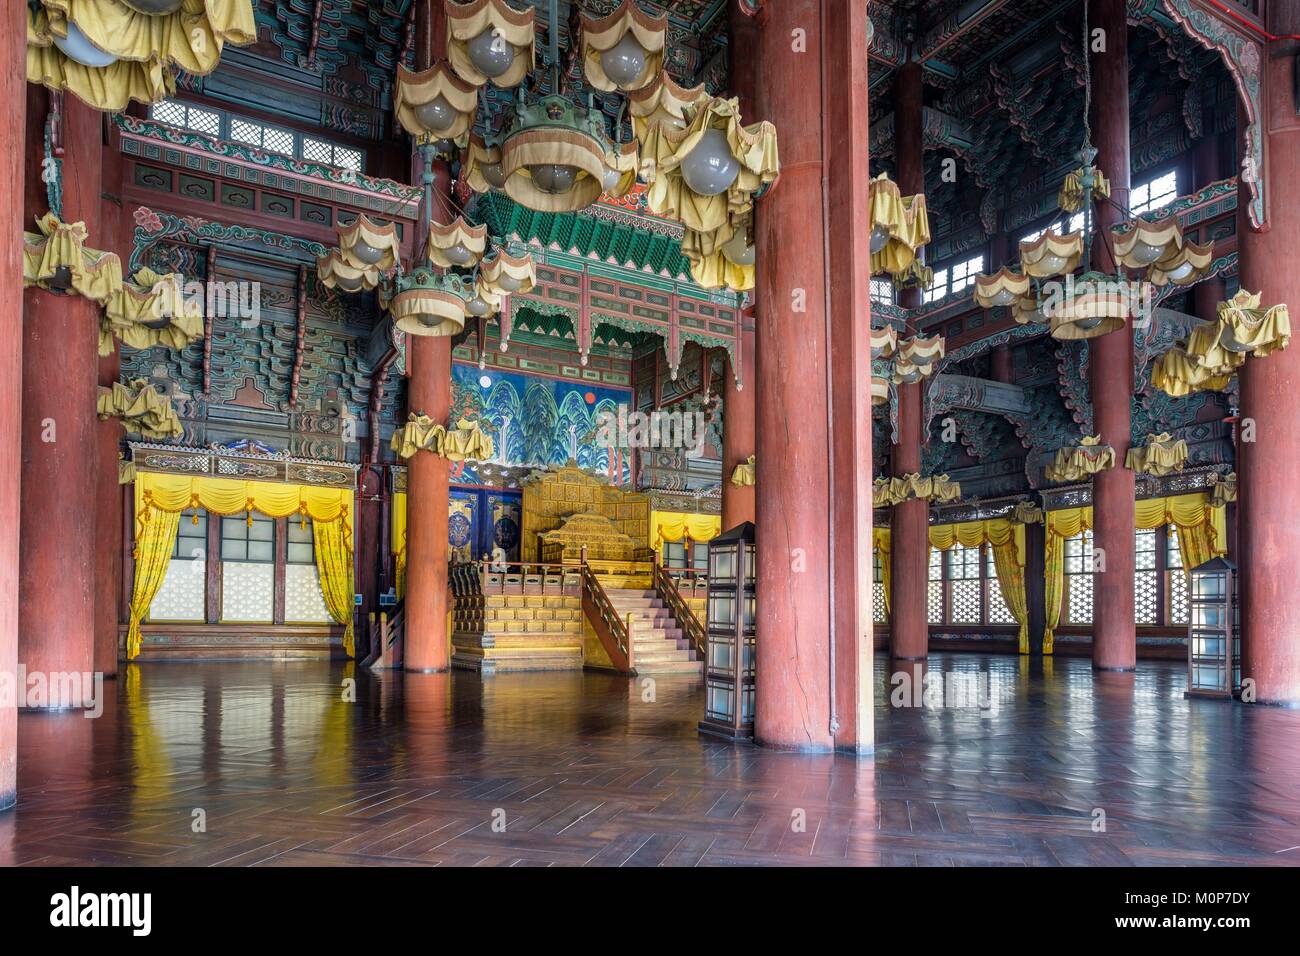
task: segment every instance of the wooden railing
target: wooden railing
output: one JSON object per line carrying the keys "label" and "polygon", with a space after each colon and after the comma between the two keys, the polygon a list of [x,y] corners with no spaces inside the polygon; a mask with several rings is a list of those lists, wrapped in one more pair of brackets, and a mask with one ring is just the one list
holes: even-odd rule
{"label": "wooden railing", "polygon": [[404,634],[404,605],[397,607],[391,617],[387,612],[371,613],[368,620],[370,653],[361,662],[363,667],[375,669],[392,669],[401,667],[403,655],[402,639]]}
{"label": "wooden railing", "polygon": [[582,602],[583,612],[601,641],[616,670],[626,674],[635,675],[634,653],[632,635],[631,614],[627,620],[622,619],[611,603],[596,575],[586,563],[580,565]]}
{"label": "wooden railing", "polygon": [[690,568],[663,568],[664,572],[673,582],[681,595],[700,598],[707,597],[708,583],[707,572]]}
{"label": "wooden railing", "polygon": [[548,593],[548,590],[558,594],[565,588],[577,588],[580,583],[580,565],[575,563],[511,562],[493,563],[485,557],[482,561],[452,565],[450,572],[451,590],[458,599],[462,596],[475,597],[480,595],[514,593]]}
{"label": "wooden railing", "polygon": [[664,602],[702,661],[706,660],[707,644],[705,630],[692,610],[684,601],[679,590],[678,584],[671,572],[656,562],[654,572],[654,590]]}

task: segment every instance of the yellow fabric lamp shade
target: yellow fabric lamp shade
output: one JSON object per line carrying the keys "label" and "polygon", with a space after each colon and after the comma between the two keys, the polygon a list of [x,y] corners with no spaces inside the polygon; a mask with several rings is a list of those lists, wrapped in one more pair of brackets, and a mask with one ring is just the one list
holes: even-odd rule
{"label": "yellow fabric lamp shade", "polygon": [[889,389],[890,385],[890,381],[883,377],[873,375],[871,381],[871,393],[873,406],[880,406],[888,404],[890,399]]}
{"label": "yellow fabric lamp shade", "polygon": [[691,88],[684,88],[675,83],[667,72],[663,70],[657,78],[645,87],[627,94],[628,109],[636,139],[641,143],[639,175],[648,183],[654,180],[659,164],[675,150],[664,131],[683,131],[688,124],[688,118],[699,105],[712,99],[704,84]]}
{"label": "yellow fabric lamp shade", "polygon": [[1077,445],[1058,449],[1054,461],[1044,470],[1048,480],[1057,483],[1086,481],[1093,475],[1113,468],[1116,460],[1115,453],[1112,447],[1101,444],[1100,436],[1085,436]]}
{"label": "yellow fabric lamp shade", "polygon": [[632,0],[623,0],[619,7],[607,16],[601,18],[582,13],[581,49],[584,73],[591,86],[604,92],[641,90],[660,74],[663,66],[667,27],[667,15],[655,17],[646,13]]}
{"label": "yellow fabric lamp shade", "polygon": [[916,257],[918,250],[929,242],[931,237],[925,195],[902,197],[897,185],[884,173],[870,181],[869,200],[872,229],[870,243],[871,265],[872,274],[889,273],[899,275],[906,273]]}
{"label": "yellow fabric lamp shade", "polygon": [[1184,440],[1174,438],[1169,433],[1149,434],[1144,445],[1135,445],[1128,450],[1125,461],[1125,467],[1136,472],[1161,477],[1181,471],[1187,462],[1189,453],[1188,446]]}
{"label": "yellow fabric lamp shade", "polygon": [[412,71],[399,64],[396,72],[397,80],[394,95],[394,113],[403,129],[422,143],[446,138],[462,146],[467,145],[478,102],[478,87],[459,78],[447,62],[440,62],[425,71]]}
{"label": "yellow fabric lamp shade", "polygon": [[331,249],[326,255],[317,260],[317,271],[320,282],[328,288],[350,293],[373,290],[379,283],[380,275],[378,268],[372,266],[362,267],[349,262],[338,249]]}
{"label": "yellow fabric lamp shade", "polygon": [[1143,270],[1176,253],[1184,244],[1181,226],[1176,216],[1171,216],[1153,221],[1139,217],[1132,223],[1125,223],[1111,228],[1114,255],[1119,264],[1131,269]]}
{"label": "yellow fabric lamp shade", "polygon": [[129,282],[123,281],[120,291],[107,302],[100,326],[99,353],[103,357],[112,353],[114,337],[131,348],[141,350],[161,345],[179,351],[204,334],[204,320],[201,301],[186,299],[179,274],[160,275],[147,268],[141,268]]}
{"label": "yellow fabric lamp shade", "polygon": [[[1072,214],[1078,213],[1083,209],[1086,199],[1086,191],[1083,184],[1085,172],[1081,167],[1067,175],[1058,194],[1058,206],[1065,212]],[[1095,179],[1093,194],[1108,198],[1111,193],[1110,183],[1100,171],[1094,168],[1093,175]]]}
{"label": "yellow fabric lamp shade", "polygon": [[[738,100],[715,98],[698,104],[687,126],[680,130],[661,129],[665,142],[662,155],[648,177],[647,205],[656,215],[681,222],[685,227],[700,233],[713,233],[735,216],[748,212],[752,206],[754,192],[777,181],[780,169],[776,129],[771,123],[761,122],[747,127],[742,125]],[[721,191],[706,194],[692,188],[689,181],[692,169],[697,169],[697,149],[712,156],[735,175]]]}
{"label": "yellow fabric lamp shade", "polygon": [[1186,241],[1152,266],[1149,273],[1150,281],[1157,286],[1173,285],[1180,286],[1192,285],[1208,275],[1213,259],[1213,242],[1201,245]]}
{"label": "yellow fabric lamp shade", "polygon": [[929,368],[943,358],[945,354],[945,339],[940,335],[927,336],[919,334],[899,342],[898,351],[899,360],[924,368]]}
{"label": "yellow fabric lamp shade", "polygon": [[61,294],[77,294],[104,306],[120,293],[122,282],[121,262],[116,254],[86,248],[87,230],[83,222],[63,223],[51,212],[37,219],[39,234],[23,233],[23,287],[35,286]]}
{"label": "yellow fabric lamp shade", "polygon": [[870,334],[870,346],[873,359],[887,359],[894,355],[898,346],[897,332],[892,325],[878,328],[872,327]]}
{"label": "yellow fabric lamp shade", "polygon": [[208,75],[217,68],[225,44],[248,45],[257,40],[252,0],[180,0],[153,14],[116,0],[40,0],[39,6],[28,9],[26,69],[27,80],[55,90],[66,90],[98,110],[123,111],[130,101],[153,102],[174,94],[176,70],[193,75]]}
{"label": "yellow fabric lamp shade", "polygon": [[754,486],[756,482],[756,455],[750,455],[747,460],[736,465],[729,480],[733,486],[738,487]]}
{"label": "yellow fabric lamp shade", "polygon": [[185,432],[169,400],[165,398],[143,377],[124,384],[116,381],[109,387],[99,387],[97,395],[97,414],[100,419],[119,418],[128,433],[139,434],[146,438],[155,440],[179,438]]}
{"label": "yellow fabric lamp shade", "polygon": [[400,239],[395,223],[376,223],[364,215],[359,215],[352,223],[338,228],[339,250],[345,261],[359,270],[385,272],[392,270],[397,264],[400,253]]}
{"label": "yellow fabric lamp shade", "polygon": [[564,97],[548,96],[536,103],[518,109],[516,122],[502,147],[502,172],[505,177],[504,191],[516,202],[536,211],[550,213],[576,212],[596,202],[605,190],[605,177],[609,170],[610,142],[605,138],[602,114],[576,106]]}
{"label": "yellow fabric lamp shade", "polygon": [[1281,304],[1265,308],[1260,306],[1261,294],[1241,290],[1228,302],[1219,304],[1217,329],[1211,338],[1207,332],[1206,345],[1202,349],[1198,341],[1195,348],[1189,338],[1189,351],[1205,356],[1206,364],[1214,365],[1225,358],[1224,353],[1239,356],[1248,354],[1259,359],[1287,347],[1290,336],[1289,311],[1287,305]]}
{"label": "yellow fabric lamp shade", "polygon": [[1218,370],[1203,365],[1183,348],[1175,346],[1156,358],[1152,366],[1151,380],[1154,387],[1173,397],[1184,397],[1197,391],[1221,391],[1227,388],[1234,373],[1233,368]]}
{"label": "yellow fabric lamp shade", "polygon": [[470,0],[466,2],[446,1],[445,6],[448,33],[447,54],[455,73],[467,83],[478,87],[489,82],[502,89],[517,86],[535,67],[535,8],[530,6],[523,10],[516,9],[504,0]]}
{"label": "yellow fabric lamp shade", "polygon": [[1077,284],[1068,276],[1063,289],[1056,289],[1043,298],[1042,311],[1047,320],[1052,337],[1064,341],[1091,339],[1120,330],[1135,310],[1129,287],[1114,278],[1097,273],[1087,273]]}
{"label": "yellow fabric lamp shade", "polygon": [[640,162],[639,155],[639,143],[633,140],[613,146],[606,154],[606,170],[603,182],[604,195],[614,198],[622,198],[632,191],[637,183]]}
{"label": "yellow fabric lamp shade", "polygon": [[456,335],[464,328],[466,317],[466,299],[452,291],[436,288],[417,287],[396,292],[389,304],[389,310],[398,329],[406,334],[430,337],[443,337]]}
{"label": "yellow fabric lamp shade", "polygon": [[[198,507],[221,516],[247,515],[254,511],[275,518],[306,515],[313,523],[317,569],[326,606],[335,621],[344,626],[343,647],[348,656],[355,654],[353,620],[353,490],[215,477],[168,474],[138,471],[134,487],[135,509],[134,579],[130,604],[127,655],[131,660],[139,654],[142,640],[140,625],[164,580],[176,538],[180,512]],[[323,526],[331,526],[323,535]]]}
{"label": "yellow fabric lamp shade", "polygon": [[748,244],[748,256],[739,255],[740,263],[727,254],[738,245],[752,243],[749,233],[749,216],[745,216],[738,227],[729,221],[712,233],[700,233],[688,228],[684,230],[681,246],[682,252],[690,263],[692,278],[703,288],[715,289],[725,287],[737,292],[749,291],[755,287],[754,248]]}
{"label": "yellow fabric lamp shade", "polygon": [[519,256],[513,256],[500,248],[494,256],[484,260],[480,268],[479,279],[480,283],[489,290],[499,295],[526,294],[532,291],[536,283],[536,265],[530,252]]}
{"label": "yellow fabric lamp shade", "polygon": [[479,422],[462,419],[458,421],[455,429],[449,429],[425,415],[412,413],[402,428],[394,432],[390,445],[402,460],[408,459],[420,451],[427,451],[454,462],[470,460],[481,461],[490,460],[494,453],[494,444],[490,435],[483,432]]}
{"label": "yellow fabric lamp shade", "polygon": [[1073,273],[1082,261],[1084,246],[1082,231],[1061,235],[1049,229],[1036,239],[1019,243],[1019,248],[1022,270],[1026,275],[1041,278],[1047,278]]}
{"label": "yellow fabric lamp shade", "polygon": [[445,268],[470,268],[479,262],[486,249],[487,225],[483,224],[475,226],[468,224],[463,217],[459,217],[447,224],[430,223],[426,251],[427,256],[433,264]]}
{"label": "yellow fabric lamp shade", "polygon": [[502,153],[499,146],[489,146],[484,139],[476,134],[471,133],[468,144],[462,158],[462,177],[472,190],[479,193],[485,193],[493,189],[504,188],[505,179],[501,164]]}
{"label": "yellow fabric lamp shade", "polygon": [[973,297],[976,304],[985,309],[1012,306],[1030,293],[1031,285],[1028,276],[1015,272],[1004,266],[998,272],[991,275],[978,274],[975,279]]}

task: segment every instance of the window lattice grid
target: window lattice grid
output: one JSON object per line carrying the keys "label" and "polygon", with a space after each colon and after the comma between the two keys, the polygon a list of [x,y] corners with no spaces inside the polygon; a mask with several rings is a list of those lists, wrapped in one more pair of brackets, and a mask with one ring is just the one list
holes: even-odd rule
{"label": "window lattice grid", "polygon": [[928,577],[930,581],[941,581],[943,576],[942,571],[943,552],[934,549],[930,549],[929,554],[929,570]]}
{"label": "window lattice grid", "polygon": [[1157,624],[1158,597],[1157,562],[1157,531],[1153,529],[1138,529],[1135,535],[1135,568],[1134,583],[1135,605],[1135,623],[1149,625]]}
{"label": "window lattice grid", "polygon": [[272,127],[263,127],[263,148],[270,151],[290,156],[294,155],[295,143],[295,137],[290,132]]}
{"label": "window lattice grid", "polygon": [[302,156],[305,160],[327,164],[333,164],[332,144],[318,140],[304,137],[302,141]]}
{"label": "window lattice grid", "polygon": [[984,256],[980,255],[957,264],[952,267],[949,294],[954,294],[967,288],[974,284],[975,276],[984,270]]}
{"label": "window lattice grid", "polygon": [[360,172],[362,163],[362,153],[358,150],[337,145],[334,149],[333,164],[341,168]]}
{"label": "window lattice grid", "polygon": [[259,124],[235,118],[231,118],[230,135],[231,140],[259,147],[263,146],[264,127]]}
{"label": "window lattice grid", "polygon": [[1093,611],[1093,583],[1091,574],[1077,574],[1067,576],[1068,598],[1067,610],[1069,624],[1091,624]]}
{"label": "window lattice grid", "polygon": [[952,624],[981,624],[982,612],[982,583],[978,578],[974,580],[967,579],[955,580],[951,582]]}
{"label": "window lattice grid", "polygon": [[192,107],[187,107],[186,127],[213,137],[220,137],[220,115],[215,112],[199,109]]}
{"label": "window lattice grid", "polygon": [[1066,621],[1071,624],[1091,624],[1093,615],[1093,536],[1090,530],[1066,540],[1065,570],[1066,596]]}
{"label": "window lattice grid", "polygon": [[943,585],[941,581],[932,580],[928,583],[927,604],[928,622],[932,624],[944,624],[944,596]]}
{"label": "window lattice grid", "polygon": [[873,614],[873,622],[879,624],[887,623],[887,614],[885,598],[885,592],[883,582],[873,582],[872,594]]}
{"label": "window lattice grid", "polygon": [[304,521],[294,517],[287,522],[287,540],[286,563],[295,564],[314,565],[314,533],[310,518]]}
{"label": "window lattice grid", "polygon": [[186,109],[184,105],[170,100],[163,100],[152,104],[150,115],[153,120],[166,124],[183,128],[186,124]]}
{"label": "window lattice grid", "polygon": [[980,547],[967,547],[960,544],[955,544],[947,551],[948,557],[949,577],[955,580],[964,579],[980,579]]}
{"label": "window lattice grid", "polygon": [[888,279],[876,279],[871,279],[870,294],[871,300],[878,303],[891,305],[894,304],[894,287],[892,281]]}
{"label": "window lattice grid", "polygon": [[1161,208],[1176,199],[1178,194],[1177,171],[1171,171],[1163,175],[1133,188],[1130,195],[1130,204],[1133,215],[1143,214]]}
{"label": "window lattice grid", "polygon": [[935,271],[933,275],[933,281],[930,287],[923,292],[923,299],[925,303],[928,303],[942,299],[948,294],[948,269]]}
{"label": "window lattice grid", "polygon": [[1172,625],[1184,625],[1189,622],[1188,584],[1186,572],[1183,568],[1176,527],[1170,526],[1168,530],[1166,583],[1168,610],[1168,623]]}

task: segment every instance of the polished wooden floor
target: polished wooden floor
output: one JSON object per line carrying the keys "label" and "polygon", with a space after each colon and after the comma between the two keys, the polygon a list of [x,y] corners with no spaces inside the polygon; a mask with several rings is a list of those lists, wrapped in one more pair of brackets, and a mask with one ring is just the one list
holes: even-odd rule
{"label": "polished wooden floor", "polygon": [[[877,658],[877,752],[874,759],[786,754],[699,737],[703,687],[691,678],[659,678],[653,686],[598,674],[438,675],[377,678],[346,667],[312,663],[158,664],[131,667],[115,682],[103,717],[33,713],[20,716],[20,804],[0,817],[0,864],[441,865],[1295,865],[1300,859],[1300,712],[1183,699],[1183,669],[1145,661],[1136,675],[1094,675],[1086,660],[1056,660],[1043,665],[1001,656],[943,655],[931,659],[934,670],[988,673],[996,708],[893,709],[886,697],[887,661]],[[1105,814],[1105,832],[1093,832],[1098,809]]]}

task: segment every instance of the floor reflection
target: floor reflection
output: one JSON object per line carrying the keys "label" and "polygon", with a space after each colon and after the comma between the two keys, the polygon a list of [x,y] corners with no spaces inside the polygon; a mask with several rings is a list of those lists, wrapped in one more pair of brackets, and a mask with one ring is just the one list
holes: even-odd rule
{"label": "floor reflection", "polygon": [[[131,665],[112,683],[103,717],[25,712],[20,718],[19,806],[0,818],[0,863],[185,864],[695,864],[780,863],[929,864],[1296,864],[1300,842],[1300,712],[1183,699],[1184,670],[1176,664],[1144,662],[1135,674],[1094,674],[1085,659],[1034,660],[967,654],[935,656],[923,664],[876,659],[876,758],[782,754],[698,736],[704,685],[689,676],[630,680],[597,673],[401,675],[312,662]],[[902,673],[914,691],[899,696]]]}

